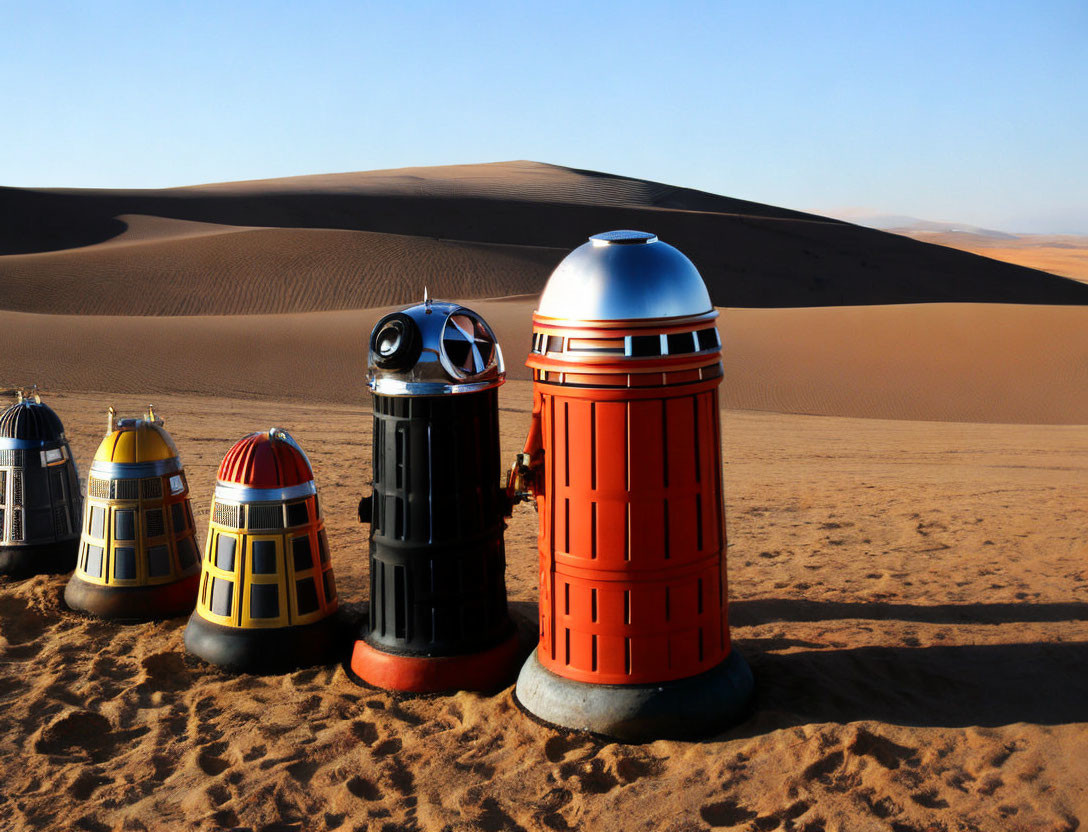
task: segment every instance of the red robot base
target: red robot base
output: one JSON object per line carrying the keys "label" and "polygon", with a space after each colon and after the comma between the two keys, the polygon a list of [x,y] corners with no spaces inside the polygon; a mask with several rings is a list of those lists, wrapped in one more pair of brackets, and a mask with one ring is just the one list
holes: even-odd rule
{"label": "red robot base", "polygon": [[363,638],[355,642],[350,663],[350,670],[360,681],[373,687],[407,693],[434,693],[461,690],[490,692],[510,684],[510,669],[516,661],[520,648],[518,637],[515,633],[498,645],[483,652],[459,656],[425,657],[393,654],[373,647]]}

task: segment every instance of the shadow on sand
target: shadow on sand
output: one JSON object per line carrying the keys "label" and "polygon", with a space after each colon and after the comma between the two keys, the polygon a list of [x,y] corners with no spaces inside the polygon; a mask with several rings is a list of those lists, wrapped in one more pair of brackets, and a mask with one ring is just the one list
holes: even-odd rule
{"label": "shadow on sand", "polygon": [[893,620],[940,624],[991,624],[1088,621],[1088,603],[1075,602],[1055,603],[992,603],[921,605],[869,602],[831,602],[790,599],[762,599],[745,601],[734,601],[729,604],[730,624],[736,627],[778,622],[812,622],[836,620]]}
{"label": "shadow on sand", "polygon": [[[737,738],[805,724],[870,720],[899,725],[941,727],[994,726],[1023,722],[1047,725],[1088,722],[1088,641],[917,647],[870,647],[835,649],[791,638],[743,638],[734,633],[734,644],[750,664],[757,680],[754,716],[720,738]],[[782,599],[730,603],[730,617],[733,628],[771,622],[805,622],[831,620],[900,620],[948,624],[1088,621],[1088,603],[1021,604],[1004,603],[926,606],[903,604],[810,602]],[[522,631],[523,643],[531,640],[538,619],[536,603],[510,602],[511,612]],[[796,647],[813,649],[777,652]]]}
{"label": "shadow on sand", "polygon": [[[750,639],[735,638],[735,645],[750,662],[756,677],[756,711],[752,718],[726,736],[750,736],[781,728],[813,723],[872,720],[901,725],[943,727],[996,726],[1022,722],[1050,725],[1088,722],[1088,642],[1080,641],[914,647],[866,647],[847,649],[810,649],[776,652],[793,647],[814,648],[818,645],[788,638]],[[805,622],[839,620],[894,620],[949,624],[1007,624],[1088,620],[1088,603],[1020,604],[1003,603],[923,606],[906,604],[836,603],[770,599],[731,603],[730,616],[733,627],[772,622]]]}

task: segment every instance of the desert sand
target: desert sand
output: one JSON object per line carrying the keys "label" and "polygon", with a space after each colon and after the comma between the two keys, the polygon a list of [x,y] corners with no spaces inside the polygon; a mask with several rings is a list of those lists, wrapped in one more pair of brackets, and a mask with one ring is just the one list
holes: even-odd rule
{"label": "desert sand", "polygon": [[921,241],[960,249],[991,258],[1083,281],[1088,281],[1088,237],[1077,235],[1041,235],[1037,234],[1007,235],[997,238],[980,235],[950,232],[895,231]]}
{"label": "desert sand", "polygon": [[[216,185],[152,192],[0,191],[10,222],[0,239],[0,386],[37,381],[62,418],[84,475],[103,431],[107,404],[132,411],[152,401],[176,440],[189,476],[202,541],[217,463],[243,433],[277,425],[291,430],[314,461],[340,591],[350,617],[366,609],[366,530],[354,515],[369,478],[370,402],[364,383],[367,335],[384,309],[431,293],[472,303],[499,331],[511,379],[500,395],[503,459],[518,451],[529,422],[528,320],[548,270],[587,233],[619,226],[649,227],[693,256],[720,307],[727,368],[721,394],[733,642],[757,673],[757,711],[744,723],[704,742],[624,745],[556,731],[521,714],[508,687],[496,694],[401,698],[355,685],[337,664],[279,676],[228,676],[184,655],[181,620],[122,627],[75,616],[60,602],[65,576],[0,582],[1,827],[23,829],[510,829],[1075,830],[1088,818],[1088,287],[1073,280],[822,218],[661,185],[526,162]],[[522,505],[507,528],[508,596],[529,648],[535,627],[536,514]]]}

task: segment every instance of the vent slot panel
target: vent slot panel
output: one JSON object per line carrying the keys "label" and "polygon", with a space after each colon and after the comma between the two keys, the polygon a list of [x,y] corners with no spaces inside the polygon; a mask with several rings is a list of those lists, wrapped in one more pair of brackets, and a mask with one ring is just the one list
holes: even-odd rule
{"label": "vent slot panel", "polygon": [[138,500],[139,481],[134,479],[119,479],[113,481],[113,499],[122,500]]}
{"label": "vent slot panel", "polygon": [[146,526],[145,524],[147,538],[161,537],[164,533],[164,515],[162,509],[156,509],[145,512]]}
{"label": "vent slot panel", "polygon": [[233,505],[216,503],[213,512],[213,521],[218,524],[234,528],[241,528],[242,524],[242,508],[238,505]]}
{"label": "vent slot panel", "polygon": [[[53,509],[55,533],[59,537],[65,536],[69,534],[69,521],[67,509],[66,505],[55,505]],[[0,526],[2,526],[2,520],[0,520]]]}

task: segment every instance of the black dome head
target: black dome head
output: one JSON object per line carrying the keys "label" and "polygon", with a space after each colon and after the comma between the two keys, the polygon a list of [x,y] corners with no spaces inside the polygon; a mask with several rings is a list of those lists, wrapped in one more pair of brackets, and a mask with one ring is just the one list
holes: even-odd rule
{"label": "black dome head", "polygon": [[64,440],[64,427],[58,415],[36,395],[25,397],[20,393],[19,400],[0,413],[0,438],[45,442]]}

